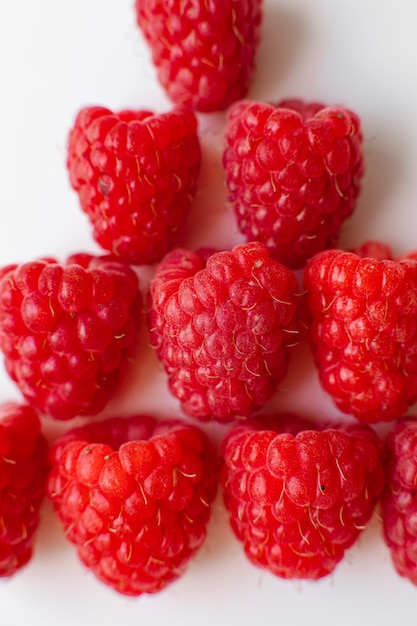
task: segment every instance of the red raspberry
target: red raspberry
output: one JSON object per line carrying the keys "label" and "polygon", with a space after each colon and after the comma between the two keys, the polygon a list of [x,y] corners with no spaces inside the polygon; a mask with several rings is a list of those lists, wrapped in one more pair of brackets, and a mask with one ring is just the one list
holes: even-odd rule
{"label": "red raspberry", "polygon": [[0,577],[9,577],[25,566],[32,557],[34,539],[40,520],[40,509],[45,493],[48,468],[48,445],[41,431],[40,421],[34,409],[26,405],[11,402],[0,405]]}
{"label": "red raspberry", "polygon": [[401,417],[417,399],[417,264],[413,261],[376,260],[368,258],[360,258],[353,253],[331,250],[316,255],[308,264],[305,271],[305,279],[312,322],[310,332],[314,355],[323,387],[333,398],[339,408],[365,422],[389,421]]}
{"label": "red raspberry", "polygon": [[293,274],[286,268],[269,257],[266,247],[258,243],[249,243],[236,246],[233,250],[214,253],[206,260],[196,253],[178,249],[170,253],[161,264],[150,287],[152,306],[150,314],[151,340],[168,374],[170,391],[180,400],[183,409],[187,414],[203,420],[215,419],[226,422],[238,417],[246,417],[271,398],[287,370],[289,348],[298,342],[298,328],[294,318],[297,283]]}
{"label": "red raspberry", "polygon": [[[318,579],[331,573],[343,557],[346,550],[352,546],[371,517],[383,487],[382,443],[369,427],[359,424],[331,427],[318,432],[312,424],[309,429],[296,433],[296,424],[291,424],[291,434],[284,429],[289,416],[285,415],[283,430],[279,414],[268,417],[266,424],[261,419],[233,427],[222,444],[224,463],[221,474],[225,503],[229,513],[232,528],[238,540],[243,544],[246,555],[253,564],[270,570],[274,575],[284,578]],[[303,420],[302,429],[307,428]]]}
{"label": "red raspberry", "polygon": [[343,221],[353,212],[360,189],[360,183],[364,168],[361,148],[362,138],[359,119],[354,113],[341,107],[326,107],[322,104],[291,100],[274,105],[247,101],[237,102],[229,111],[226,128],[226,147],[223,157],[229,195],[240,228],[248,240],[258,240],[267,245],[273,257],[292,268],[300,267],[314,254],[335,244]]}
{"label": "red raspberry", "polygon": [[116,114],[103,107],[86,107],[79,112],[69,136],[67,164],[72,187],[77,191],[82,208],[92,222],[94,239],[104,248],[134,264],[146,264],[158,261],[177,240],[194,197],[200,165],[200,149],[197,133],[197,122],[193,113],[179,110],[159,115],[146,111],[123,111]]}
{"label": "red raspberry", "polygon": [[217,490],[217,464],[205,435],[196,428],[177,420],[157,422],[147,416],[137,416],[130,418],[113,418],[71,431],[56,442],[51,448],[52,468],[48,485],[48,492],[69,540],[77,546],[79,559],[103,582],[122,594],[137,595],[159,591],[183,574],[189,561],[204,542],[211,506]]}
{"label": "red raspberry", "polygon": [[95,257],[85,254],[77,254],[68,258],[66,264],[61,264],[53,259],[44,259],[4,268],[0,275],[0,347],[4,354],[7,371],[27,400],[43,413],[60,420],[66,420],[78,415],[91,415],[100,411],[108,400],[116,384],[118,373],[133,342],[141,317],[141,298],[136,274],[127,266],[110,257]]}
{"label": "red raspberry", "polygon": [[410,580],[413,584],[417,585],[417,442],[417,419],[414,415],[399,421],[388,434],[386,442],[387,448],[387,461],[386,488],[382,500],[382,510],[384,537],[390,551],[395,568],[400,575]]}
{"label": "red raspberry", "polygon": [[417,250],[413,250],[397,258],[397,260],[412,260],[417,261]]}
{"label": "red raspberry", "polygon": [[354,253],[363,258],[372,258],[378,260],[393,260],[394,256],[392,251],[389,245],[379,241],[373,240],[367,240],[361,245],[355,248],[348,250]]}
{"label": "red raspberry", "polygon": [[255,56],[260,36],[260,27],[262,12],[262,0],[185,0],[171,0],[167,3],[156,0],[135,0],[137,22],[149,44],[159,81],[175,103],[188,106],[203,112],[217,111],[227,107],[236,100],[245,96],[248,90],[254,69]]}

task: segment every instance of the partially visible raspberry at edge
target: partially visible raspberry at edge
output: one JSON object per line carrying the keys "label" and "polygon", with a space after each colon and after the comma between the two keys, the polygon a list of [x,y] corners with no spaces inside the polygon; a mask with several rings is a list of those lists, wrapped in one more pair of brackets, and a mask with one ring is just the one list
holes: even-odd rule
{"label": "partially visible raspberry at edge", "polygon": [[416,415],[410,415],[398,422],[388,434],[386,442],[387,448],[386,475],[386,488],[382,500],[382,510],[383,528],[385,541],[390,550],[393,564],[398,574],[410,580],[413,584],[417,586],[417,419]]}
{"label": "partially visible raspberry at edge", "polygon": [[224,422],[247,417],[271,399],[287,372],[291,349],[298,344],[299,325],[297,319],[297,281],[291,271],[270,257],[265,245],[256,242],[238,245],[231,250],[214,253],[206,260],[196,253],[182,249],[175,250],[168,254],[159,266],[150,287],[151,304],[150,325],[151,340],[168,376],[169,388],[187,414],[202,420],[216,420]]}
{"label": "partially visible raspberry at edge", "polygon": [[15,402],[0,404],[0,521],[0,577],[10,577],[27,565],[32,558],[36,531],[40,522],[40,509],[45,495],[48,470],[48,444],[42,433],[39,417],[32,407]]}
{"label": "partially visible raspberry at edge", "polygon": [[158,115],[148,111],[125,111],[114,113],[105,107],[87,107],[80,110],[69,135],[67,161],[70,183],[78,195],[81,206],[92,224],[94,238],[101,247],[133,264],[150,264],[158,261],[178,240],[194,198],[200,166],[201,151],[197,134],[197,121],[192,111],[176,110]]}
{"label": "partially visible raspberry at edge", "polygon": [[394,256],[393,252],[390,246],[383,242],[375,240],[367,240],[360,245],[355,248],[349,249],[349,252],[352,252],[363,258],[372,258],[376,260],[393,260]]}
{"label": "partially visible raspberry at edge", "polygon": [[112,418],[71,431],[55,442],[50,450],[52,467],[48,484],[48,492],[68,539],[76,546],[79,557],[98,579],[121,594],[133,596],[160,591],[184,574],[189,562],[205,541],[211,506],[217,491],[218,471],[217,462],[207,438],[199,429],[176,419],[157,421],[145,414],[126,418]]}
{"label": "partially visible raspberry at edge", "polygon": [[135,0],[137,22],[150,48],[159,81],[173,102],[203,112],[219,111],[226,108],[235,101],[245,96],[248,91],[254,70],[256,53],[259,41],[262,15],[262,0],[212,0],[208,2],[201,0],[191,1],[173,0],[169,3],[152,0]]}
{"label": "partially visible raspberry at edge", "polygon": [[87,254],[77,254],[68,258],[64,264],[50,258],[5,267],[0,272],[0,348],[3,353],[7,372],[17,384],[25,399],[42,413],[58,420],[66,420],[81,415],[93,415],[102,410],[113,392],[121,370],[133,345],[143,317],[142,302],[137,275],[130,267],[109,256],[97,257]]}
{"label": "partially visible raspberry at edge", "polygon": [[402,417],[417,398],[417,264],[415,260],[378,260],[370,258],[361,258],[354,253],[330,250],[315,255],[306,266],[304,278],[311,321],[310,334],[313,352],[322,385],[342,411],[368,423],[391,421]]}
{"label": "partially visible raspberry at edge", "polygon": [[292,268],[301,268],[310,257],[322,250],[336,245],[342,224],[354,211],[360,190],[364,167],[361,124],[357,115],[346,108],[299,100],[285,100],[275,105],[246,100],[235,103],[229,110],[225,134],[225,149],[223,157],[229,198],[240,229],[248,240],[256,240],[265,244],[273,257]]}
{"label": "partially visible raspberry at edge", "polygon": [[384,485],[383,456],[383,443],[369,427],[359,424],[334,425],[321,430],[311,422],[309,429],[304,419],[297,433],[297,416],[277,414],[259,418],[233,427],[225,437],[222,446],[223,464],[221,476],[225,502],[235,536],[241,542],[249,561],[281,578],[315,580],[329,575],[343,558],[346,551],[355,543],[361,532],[370,520]]}

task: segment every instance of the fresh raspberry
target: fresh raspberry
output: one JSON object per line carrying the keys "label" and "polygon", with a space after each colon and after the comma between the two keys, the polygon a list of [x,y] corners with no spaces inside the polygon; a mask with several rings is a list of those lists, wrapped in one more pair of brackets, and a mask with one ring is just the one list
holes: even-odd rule
{"label": "fresh raspberry", "polygon": [[115,386],[119,372],[135,337],[141,318],[141,298],[138,288],[138,279],[133,270],[111,257],[95,257],[86,253],[70,256],[64,265],[51,258],[5,267],[0,274],[0,347],[4,354],[6,369],[29,403],[45,414],[60,420],[70,419],[78,415],[91,415],[100,411],[108,400]]}
{"label": "fresh raspberry", "polygon": [[349,251],[354,253],[363,258],[371,258],[377,260],[393,260],[394,258],[393,252],[390,246],[383,242],[375,240],[367,240],[361,245],[355,248],[350,249]]}
{"label": "fresh raspberry", "polygon": [[384,538],[390,550],[394,566],[399,574],[417,585],[417,416],[411,416],[398,422],[388,434],[386,441],[387,452],[386,479],[386,488],[382,500],[382,511]]}
{"label": "fresh raspberry", "polygon": [[273,257],[290,267],[299,268],[315,253],[335,245],[342,224],[353,212],[360,189],[360,183],[364,168],[361,146],[362,142],[360,122],[356,114],[342,107],[330,107],[317,103],[307,103],[300,100],[288,100],[275,105],[246,101],[238,102],[229,109],[225,133],[226,145],[223,157],[229,195],[240,229],[247,239],[260,241],[267,245]]}
{"label": "fresh raspberry", "polygon": [[86,107],[79,112],[69,136],[67,162],[71,185],[78,194],[81,206],[93,225],[93,236],[101,247],[133,264],[148,264],[158,261],[176,241],[184,223],[194,197],[200,165],[200,147],[197,135],[197,122],[193,113],[179,110],[157,115],[147,111],[125,111],[114,113],[104,107]]}
{"label": "fresh raspberry", "polygon": [[70,431],[51,447],[52,466],[48,486],[48,492],[69,540],[77,546],[79,558],[100,580],[122,594],[135,596],[159,591],[183,574],[191,558],[204,542],[212,503],[217,489],[217,464],[207,438],[196,428],[177,420],[157,422],[148,416],[136,416],[129,418],[113,418]]}
{"label": "fresh raspberry", "polygon": [[0,404],[0,577],[9,577],[25,566],[32,558],[35,535],[40,521],[40,508],[45,494],[48,469],[48,444],[41,432],[40,420],[34,409],[26,405],[13,402]]}
{"label": "fresh raspberry", "polygon": [[295,319],[297,282],[290,270],[270,258],[266,247],[258,242],[237,245],[233,250],[214,253],[206,260],[194,252],[178,249],[169,253],[160,266],[150,287],[151,303],[150,319],[151,340],[168,375],[170,391],[180,400],[184,412],[203,421],[213,419],[225,422],[249,415],[271,398],[287,371],[289,349],[298,342],[298,327]]}
{"label": "fresh raspberry", "polygon": [[280,414],[268,417],[265,424],[261,419],[232,427],[222,444],[223,464],[221,475],[225,501],[233,531],[244,547],[245,554],[253,564],[267,569],[277,576],[284,578],[318,579],[331,573],[344,556],[345,551],[353,545],[370,518],[384,485],[384,475],[382,459],[383,444],[369,427],[361,424],[334,426],[317,431],[312,423],[307,430],[304,420],[299,433],[294,423],[290,427],[291,433],[284,428],[289,416],[285,415],[283,430]]}
{"label": "fresh raspberry", "polygon": [[256,52],[260,37],[260,27],[262,15],[262,0],[171,0],[167,3],[156,0],[135,0],[137,22],[150,48],[159,81],[174,102],[204,112],[217,111],[227,107],[236,100],[245,96],[249,88],[254,68]]}
{"label": "fresh raspberry", "polygon": [[397,257],[397,260],[412,260],[417,261],[417,250],[413,250],[401,256]]}
{"label": "fresh raspberry", "polygon": [[333,398],[339,408],[365,422],[389,421],[401,417],[417,398],[417,263],[413,261],[376,260],[369,258],[360,258],[353,253],[331,250],[317,254],[308,264],[305,271],[305,281],[312,320],[310,331],[314,355],[323,387]]}

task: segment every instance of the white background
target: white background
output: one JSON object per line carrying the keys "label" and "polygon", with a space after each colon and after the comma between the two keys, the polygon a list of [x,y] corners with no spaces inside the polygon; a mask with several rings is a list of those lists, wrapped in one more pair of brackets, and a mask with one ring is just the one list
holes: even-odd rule
{"label": "white background", "polygon": [[[132,0],[1,0],[0,7],[0,265],[53,255],[60,259],[75,251],[99,251],[90,234],[89,226],[68,183],[65,167],[66,137],[79,107],[96,103],[118,110],[125,108],[151,108],[159,112],[171,107],[157,83],[142,36],[135,25]],[[346,626],[367,624],[415,626],[417,617],[417,589],[394,573],[382,536],[378,515],[331,577],[315,583],[282,581],[248,564],[232,534],[219,496],[214,508],[206,543],[184,577],[159,595],[128,599],[103,586],[79,564],[73,548],[66,541],[49,505],[45,504],[34,557],[30,565],[12,579],[0,582],[0,625],[5,626],[101,626],[145,624],[149,626],[229,626],[276,625]],[[385,239],[399,255],[417,247],[417,39],[415,35],[415,0],[265,0],[263,37],[251,97],[264,101],[296,96],[349,106],[362,117],[367,170],[356,214],[344,227],[339,245],[349,248],[371,238]],[[240,240],[231,212],[226,206],[220,159],[224,115],[200,116],[201,139],[204,151],[203,168],[198,196],[183,243],[192,246],[204,244],[229,247]],[[166,391],[164,375],[142,336],[135,363],[104,415],[128,414],[134,411],[149,411],[157,415],[178,415],[178,406]],[[318,419],[337,417],[337,412],[321,390],[306,346],[295,355],[287,381],[270,407],[309,411]],[[19,392],[0,369],[0,399],[20,399]],[[58,429],[48,421],[44,429],[52,438]],[[218,439],[222,429],[214,424],[209,430]],[[141,271],[145,285],[151,271]]]}

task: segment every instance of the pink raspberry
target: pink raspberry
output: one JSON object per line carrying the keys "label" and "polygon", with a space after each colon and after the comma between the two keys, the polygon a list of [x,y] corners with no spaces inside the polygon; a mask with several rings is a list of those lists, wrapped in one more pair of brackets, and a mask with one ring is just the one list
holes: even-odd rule
{"label": "pink raspberry", "polygon": [[221,475],[225,502],[234,534],[243,545],[246,556],[254,565],[267,569],[280,578],[318,579],[331,573],[342,559],[347,549],[353,545],[370,518],[384,485],[384,474],[382,462],[383,444],[370,428],[361,424],[332,426],[319,431],[312,423],[308,428],[304,419],[299,427],[296,416],[278,414],[232,427],[222,443],[223,464]]}
{"label": "pink raspberry", "polygon": [[360,122],[356,114],[342,107],[330,107],[317,103],[308,103],[298,100],[287,100],[274,105],[240,100],[229,109],[225,134],[226,145],[223,157],[229,196],[240,228],[247,239],[261,241],[267,246],[272,256],[290,267],[302,267],[308,259],[316,253],[335,244],[342,224],[353,212],[360,189],[360,183],[364,171]]}
{"label": "pink raspberry", "polygon": [[227,107],[236,100],[245,96],[250,85],[255,63],[255,55],[260,37],[260,27],[262,12],[262,0],[212,0],[208,2],[201,0],[191,1],[173,0],[166,2],[151,0],[135,0],[137,22],[150,47],[158,78],[170,98],[177,104],[188,106],[203,112],[216,111]]}
{"label": "pink raspberry", "polygon": [[332,250],[318,254],[310,260],[305,271],[305,281],[312,320],[310,331],[312,346],[322,385],[343,412],[352,414],[364,422],[388,421],[400,418],[417,399],[417,263],[412,260],[397,261],[360,258],[352,253]]}
{"label": "pink raspberry", "polygon": [[70,256],[64,265],[53,259],[44,259],[4,268],[0,274],[0,347],[4,354],[6,368],[10,376],[17,384],[26,400],[43,413],[59,420],[65,420],[80,415],[91,415],[99,412],[105,406],[116,384],[119,372],[134,341],[142,316],[137,276],[130,268],[111,257],[95,257],[86,253]]}
{"label": "pink raspberry", "polygon": [[140,415],[129,418],[113,418],[70,431],[57,441],[51,448],[52,469],[49,477],[48,492],[68,538],[77,548],[79,558],[100,580],[122,594],[134,596],[160,591],[184,573],[191,558],[199,549],[205,540],[207,524],[217,487],[217,465],[207,438],[195,427],[177,420],[156,422],[152,417]]}
{"label": "pink raspberry", "polygon": [[170,391],[180,400],[183,409],[187,414],[203,420],[213,419],[225,422],[249,415],[271,398],[287,371],[289,349],[298,342],[298,326],[295,320],[297,283],[293,274],[286,268],[269,257],[266,247],[259,243],[248,243],[236,246],[233,250],[214,253],[206,260],[197,253],[179,249],[170,253],[161,264],[150,287],[151,303],[150,319],[151,340],[168,375]]}
{"label": "pink raspberry", "polygon": [[383,527],[385,540],[390,550],[394,566],[398,574],[410,580],[413,584],[417,585],[417,490],[417,416],[410,416],[398,422],[388,434],[387,439],[387,470],[386,487],[382,501],[382,507]]}
{"label": "pink raspberry", "polygon": [[40,508],[45,494],[48,469],[48,444],[41,432],[40,421],[35,411],[29,406],[13,402],[0,404],[0,573],[0,577],[10,577],[26,565],[32,559],[35,536],[40,520]]}
{"label": "pink raspberry", "polygon": [[197,133],[197,122],[193,112],[178,110],[159,115],[146,111],[125,111],[114,113],[104,107],[86,107],[79,112],[69,136],[67,163],[71,185],[78,194],[81,206],[93,225],[93,236],[101,247],[133,264],[148,264],[157,261],[176,243],[194,198],[200,163],[200,148]]}

